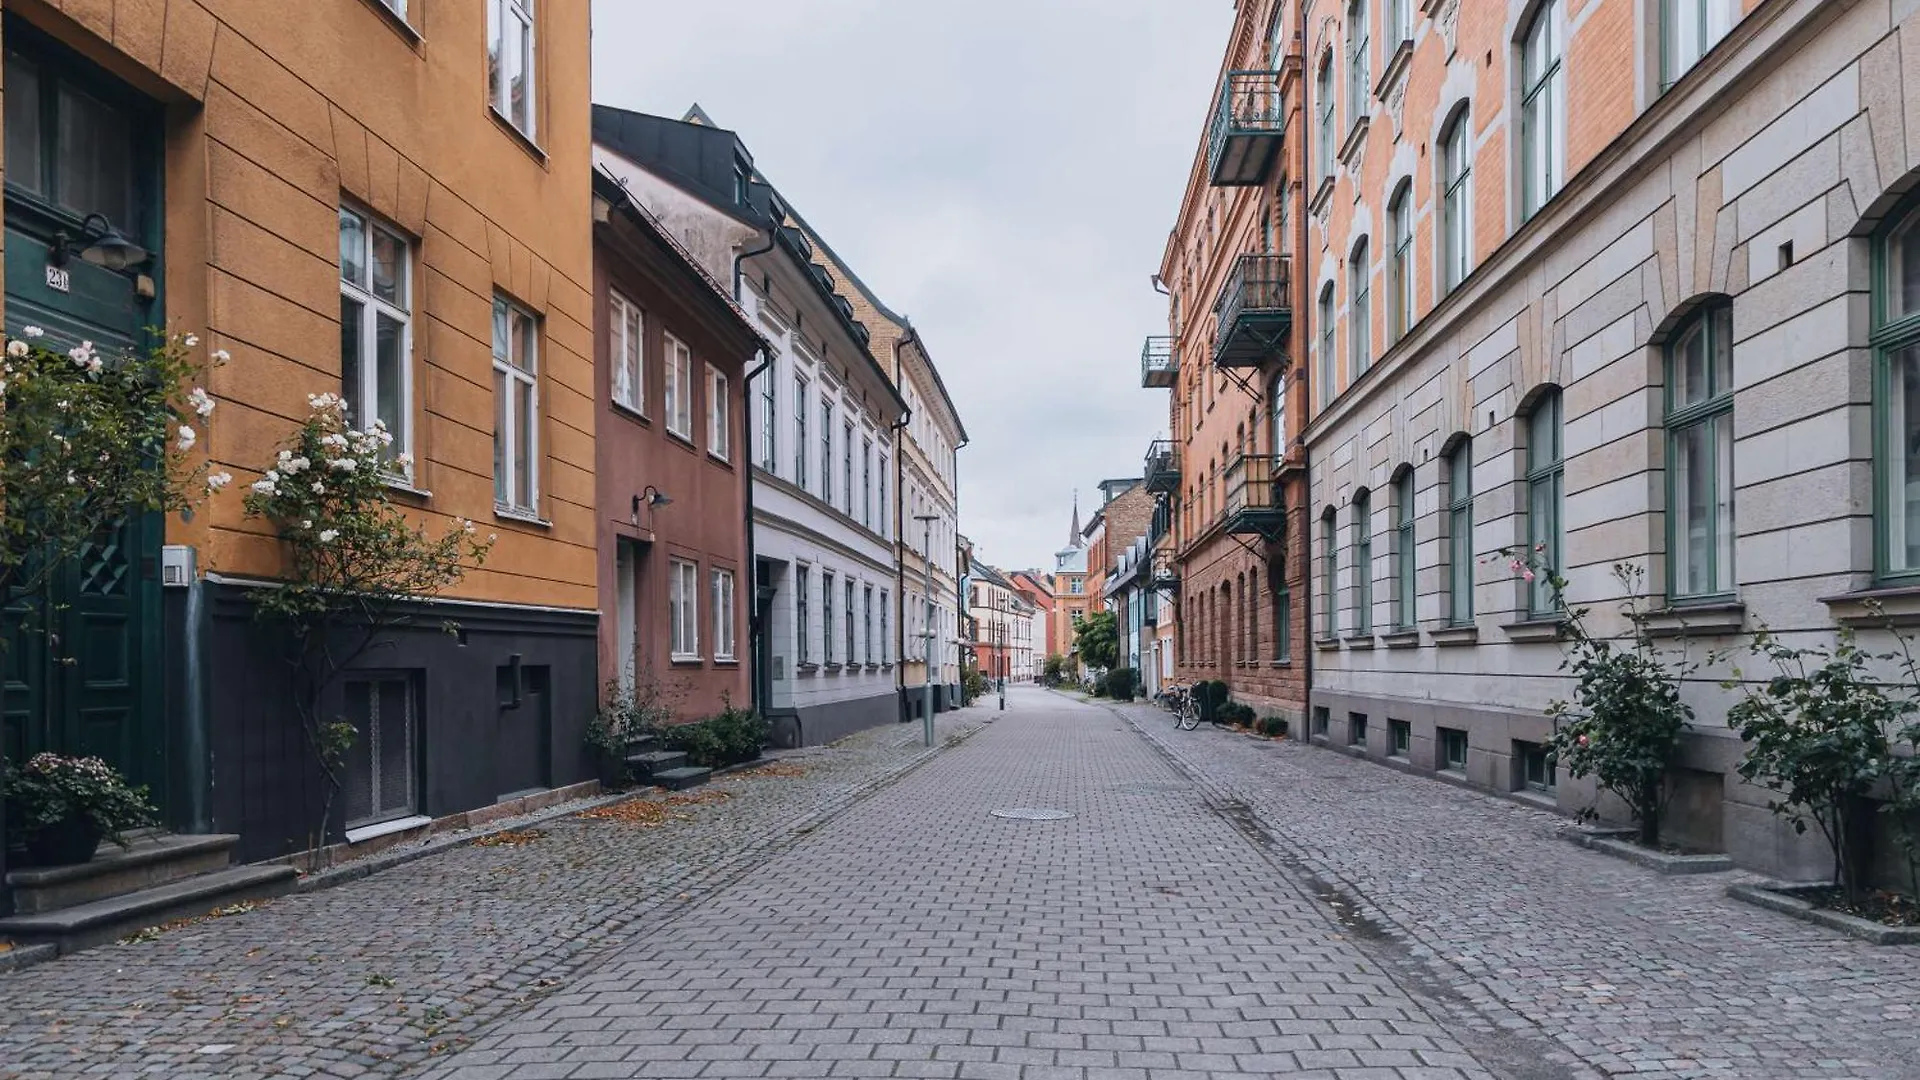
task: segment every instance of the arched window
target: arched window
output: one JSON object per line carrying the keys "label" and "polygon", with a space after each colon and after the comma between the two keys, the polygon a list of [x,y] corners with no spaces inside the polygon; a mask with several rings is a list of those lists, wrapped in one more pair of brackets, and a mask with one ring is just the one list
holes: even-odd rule
{"label": "arched window", "polygon": [[1274,596],[1273,607],[1273,639],[1274,643],[1273,660],[1280,662],[1290,662],[1291,622],[1291,588],[1284,572],[1279,575],[1270,575],[1270,582]]}
{"label": "arched window", "polygon": [[1402,181],[1392,198],[1389,209],[1392,247],[1388,271],[1389,340],[1396,342],[1410,330],[1414,309],[1413,216],[1411,180]]}
{"label": "arched window", "polygon": [[1350,0],[1347,13],[1346,32],[1348,39],[1349,86],[1348,117],[1350,127],[1368,115],[1368,104],[1371,97],[1370,58],[1370,31],[1367,0]]}
{"label": "arched window", "polygon": [[1398,631],[1413,630],[1416,625],[1416,551],[1415,547],[1414,472],[1410,465],[1402,468],[1395,479],[1393,491],[1394,529],[1394,625]]}
{"label": "arched window", "polygon": [[1464,281],[1471,269],[1473,232],[1472,221],[1472,159],[1471,119],[1469,111],[1463,108],[1456,115],[1442,137],[1441,168],[1442,203],[1441,222],[1441,281],[1443,292],[1449,292]]}
{"label": "arched window", "polygon": [[1323,603],[1321,611],[1322,637],[1331,638],[1336,635],[1338,626],[1337,612],[1339,595],[1337,582],[1338,550],[1336,517],[1334,508],[1330,507],[1324,512],[1321,525],[1322,567],[1322,585]]}
{"label": "arched window", "polygon": [[1349,345],[1350,350],[1349,379],[1356,382],[1370,364],[1371,341],[1369,244],[1363,236],[1353,250],[1349,265]]}
{"label": "arched window", "polygon": [[1317,151],[1317,169],[1319,178],[1323,181],[1332,177],[1334,165],[1335,131],[1335,105],[1333,55],[1330,48],[1324,55],[1316,76],[1315,93],[1318,120]]}
{"label": "arched window", "polygon": [[1878,566],[1881,577],[1900,578],[1920,574],[1920,202],[1910,202],[1880,237],[1873,305],[1876,375],[1874,392],[1877,433],[1876,499]]}
{"label": "arched window", "polygon": [[1236,577],[1232,629],[1234,644],[1230,661],[1239,661],[1252,655],[1247,634],[1248,618],[1248,591],[1244,574]]}
{"label": "arched window", "polygon": [[1322,290],[1319,302],[1319,311],[1321,334],[1319,349],[1320,368],[1319,375],[1320,389],[1319,394],[1322,407],[1330,405],[1335,396],[1335,291],[1333,282],[1328,282]]}
{"label": "arched window", "polygon": [[1474,620],[1474,567],[1473,460],[1471,438],[1461,436],[1445,460],[1447,488],[1447,530],[1448,560],[1447,575],[1449,624],[1455,626],[1471,625]]}
{"label": "arched window", "polygon": [[1563,181],[1565,149],[1565,80],[1563,62],[1563,33],[1559,0],[1541,0],[1521,44],[1521,201],[1522,219],[1531,218],[1559,189]]}
{"label": "arched window", "polygon": [[1559,388],[1549,388],[1534,405],[1527,416],[1527,485],[1529,533],[1529,545],[1550,572],[1537,574],[1529,593],[1529,613],[1535,616],[1558,615],[1551,578],[1565,572],[1562,509],[1564,494],[1564,467],[1562,437],[1562,400]]}
{"label": "arched window", "polygon": [[1271,452],[1277,459],[1286,453],[1287,436],[1285,418],[1285,380],[1283,373],[1274,375],[1269,387],[1270,427]]}
{"label": "arched window", "polygon": [[1372,556],[1372,530],[1370,493],[1363,489],[1354,495],[1352,506],[1352,526],[1354,531],[1355,633],[1361,635],[1371,634],[1373,561]]}
{"label": "arched window", "polygon": [[1696,313],[1666,344],[1667,501],[1669,529],[1669,593],[1676,600],[1731,595],[1734,589],[1732,304],[1720,301]]}

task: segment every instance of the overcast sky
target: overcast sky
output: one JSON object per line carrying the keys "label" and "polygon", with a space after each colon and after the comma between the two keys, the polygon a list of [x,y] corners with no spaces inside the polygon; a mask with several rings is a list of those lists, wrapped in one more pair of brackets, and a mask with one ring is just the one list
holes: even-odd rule
{"label": "overcast sky", "polygon": [[738,131],[766,175],[886,303],[914,320],[941,372],[973,442],[959,453],[962,528],[985,559],[1004,568],[1051,567],[1051,554],[1065,543],[1074,489],[1090,513],[1101,478],[1139,475],[1147,443],[1167,428],[1167,394],[1139,387],[1139,354],[1145,335],[1166,332],[1165,299],[1150,287],[1182,195],[1233,16],[1231,0],[698,0],[594,0],[594,97],[597,102],[677,117],[697,100],[719,125]]}

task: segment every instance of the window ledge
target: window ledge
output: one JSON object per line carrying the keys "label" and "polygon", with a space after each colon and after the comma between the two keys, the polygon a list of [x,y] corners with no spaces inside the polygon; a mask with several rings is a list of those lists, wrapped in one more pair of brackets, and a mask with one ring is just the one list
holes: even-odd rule
{"label": "window ledge", "polygon": [[1544,790],[1528,787],[1524,787],[1508,793],[1514,799],[1534,805],[1543,809],[1558,810],[1557,796],[1553,790]]}
{"label": "window ledge", "polygon": [[1419,631],[1415,629],[1405,629],[1382,635],[1380,639],[1387,649],[1402,649],[1414,647],[1419,644]]}
{"label": "window ledge", "polygon": [[388,490],[404,496],[424,501],[433,498],[433,491],[413,487],[405,478],[395,477],[387,477],[384,484]]}
{"label": "window ledge", "polygon": [[1336,637],[1324,637],[1316,639],[1314,643],[1316,648],[1322,651],[1332,651],[1340,648],[1340,639]]}
{"label": "window ledge", "polygon": [[611,400],[610,404],[614,412],[629,419],[647,426],[651,426],[651,420],[642,408],[638,408],[616,400]]}
{"label": "window ledge", "polygon": [[693,439],[690,433],[683,433],[672,429],[670,425],[666,429],[669,435],[676,441],[681,443],[689,449],[697,449]]}
{"label": "window ledge", "polygon": [[728,454],[717,453],[709,449],[707,455],[709,459],[729,469],[733,468],[733,462]]}
{"label": "window ledge", "polygon": [[824,670],[830,673],[837,673],[843,670],[842,665],[836,662],[827,662],[824,666]]}
{"label": "window ledge", "polygon": [[1289,669],[1293,666],[1291,660],[1274,660],[1267,663],[1268,668],[1275,670],[1282,670]]}
{"label": "window ledge", "polygon": [[1847,593],[1821,597],[1820,602],[1828,606],[1834,618],[1846,626],[1873,628],[1920,626],[1920,585],[1884,585]]}
{"label": "window ledge", "polygon": [[525,151],[544,167],[548,164],[548,155],[544,149],[495,107],[490,102],[487,107],[487,112],[497,126]]}
{"label": "window ledge", "polygon": [[1351,650],[1372,650],[1375,646],[1375,638],[1371,631],[1349,634],[1343,641],[1346,647]]}
{"label": "window ledge", "polygon": [[495,518],[547,529],[551,529],[553,525],[552,521],[540,517],[536,514],[517,510],[495,504]]}
{"label": "window ledge", "polygon": [[1467,646],[1476,644],[1478,639],[1478,628],[1474,625],[1460,625],[1431,631],[1429,637],[1435,646]]}
{"label": "window ledge", "polygon": [[1688,605],[1675,605],[1646,614],[1644,625],[1646,633],[1653,637],[1711,636],[1737,634],[1746,628],[1746,606],[1737,600]]}
{"label": "window ledge", "polygon": [[423,40],[420,31],[414,27],[402,16],[380,0],[364,0],[367,5],[376,11],[385,23],[405,40],[409,46],[418,51]]}
{"label": "window ledge", "polygon": [[819,665],[811,662],[803,662],[796,665],[795,670],[799,675],[808,676],[814,675],[819,669]]}
{"label": "window ledge", "polygon": [[677,655],[670,657],[670,664],[675,667],[695,667],[703,664],[703,658],[697,655]]}
{"label": "window ledge", "polygon": [[1402,39],[1395,48],[1388,60],[1374,89],[1375,96],[1383,102],[1387,99],[1392,88],[1410,63],[1415,43],[1410,39]]}
{"label": "window ledge", "polygon": [[1344,165],[1350,165],[1359,148],[1364,145],[1370,126],[1370,115],[1362,114],[1353,121],[1337,152],[1337,158]]}
{"label": "window ledge", "polygon": [[1333,175],[1328,175],[1322,178],[1312,197],[1309,201],[1308,208],[1310,213],[1318,215],[1322,212],[1331,198],[1335,183]]}
{"label": "window ledge", "polygon": [[716,656],[713,661],[714,666],[722,668],[737,668],[741,665],[738,657],[720,657]]}
{"label": "window ledge", "polygon": [[423,815],[412,816],[346,830],[344,835],[349,845],[360,843],[380,837],[419,828],[431,824],[434,818]]}
{"label": "window ledge", "polygon": [[1521,643],[1550,642],[1560,640],[1565,628],[1565,621],[1557,617],[1531,618],[1503,625],[1502,630],[1510,641]]}

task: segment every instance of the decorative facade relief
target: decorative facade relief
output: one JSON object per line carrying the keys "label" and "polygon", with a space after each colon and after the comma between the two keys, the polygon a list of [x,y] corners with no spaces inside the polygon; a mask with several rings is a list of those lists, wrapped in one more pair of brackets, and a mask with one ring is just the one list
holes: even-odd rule
{"label": "decorative facade relief", "polygon": [[1458,25],[1460,0],[1446,0],[1437,17],[1437,22],[1450,58],[1457,51],[1458,41]]}

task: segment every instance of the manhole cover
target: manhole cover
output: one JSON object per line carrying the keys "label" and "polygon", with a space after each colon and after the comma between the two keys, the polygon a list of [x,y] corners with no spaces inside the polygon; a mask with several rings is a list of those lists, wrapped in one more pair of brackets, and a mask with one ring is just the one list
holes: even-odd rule
{"label": "manhole cover", "polygon": [[1006,819],[1033,821],[1053,821],[1069,819],[1073,816],[1070,812],[1055,809],[1035,808],[1011,808],[991,811],[991,816]]}

